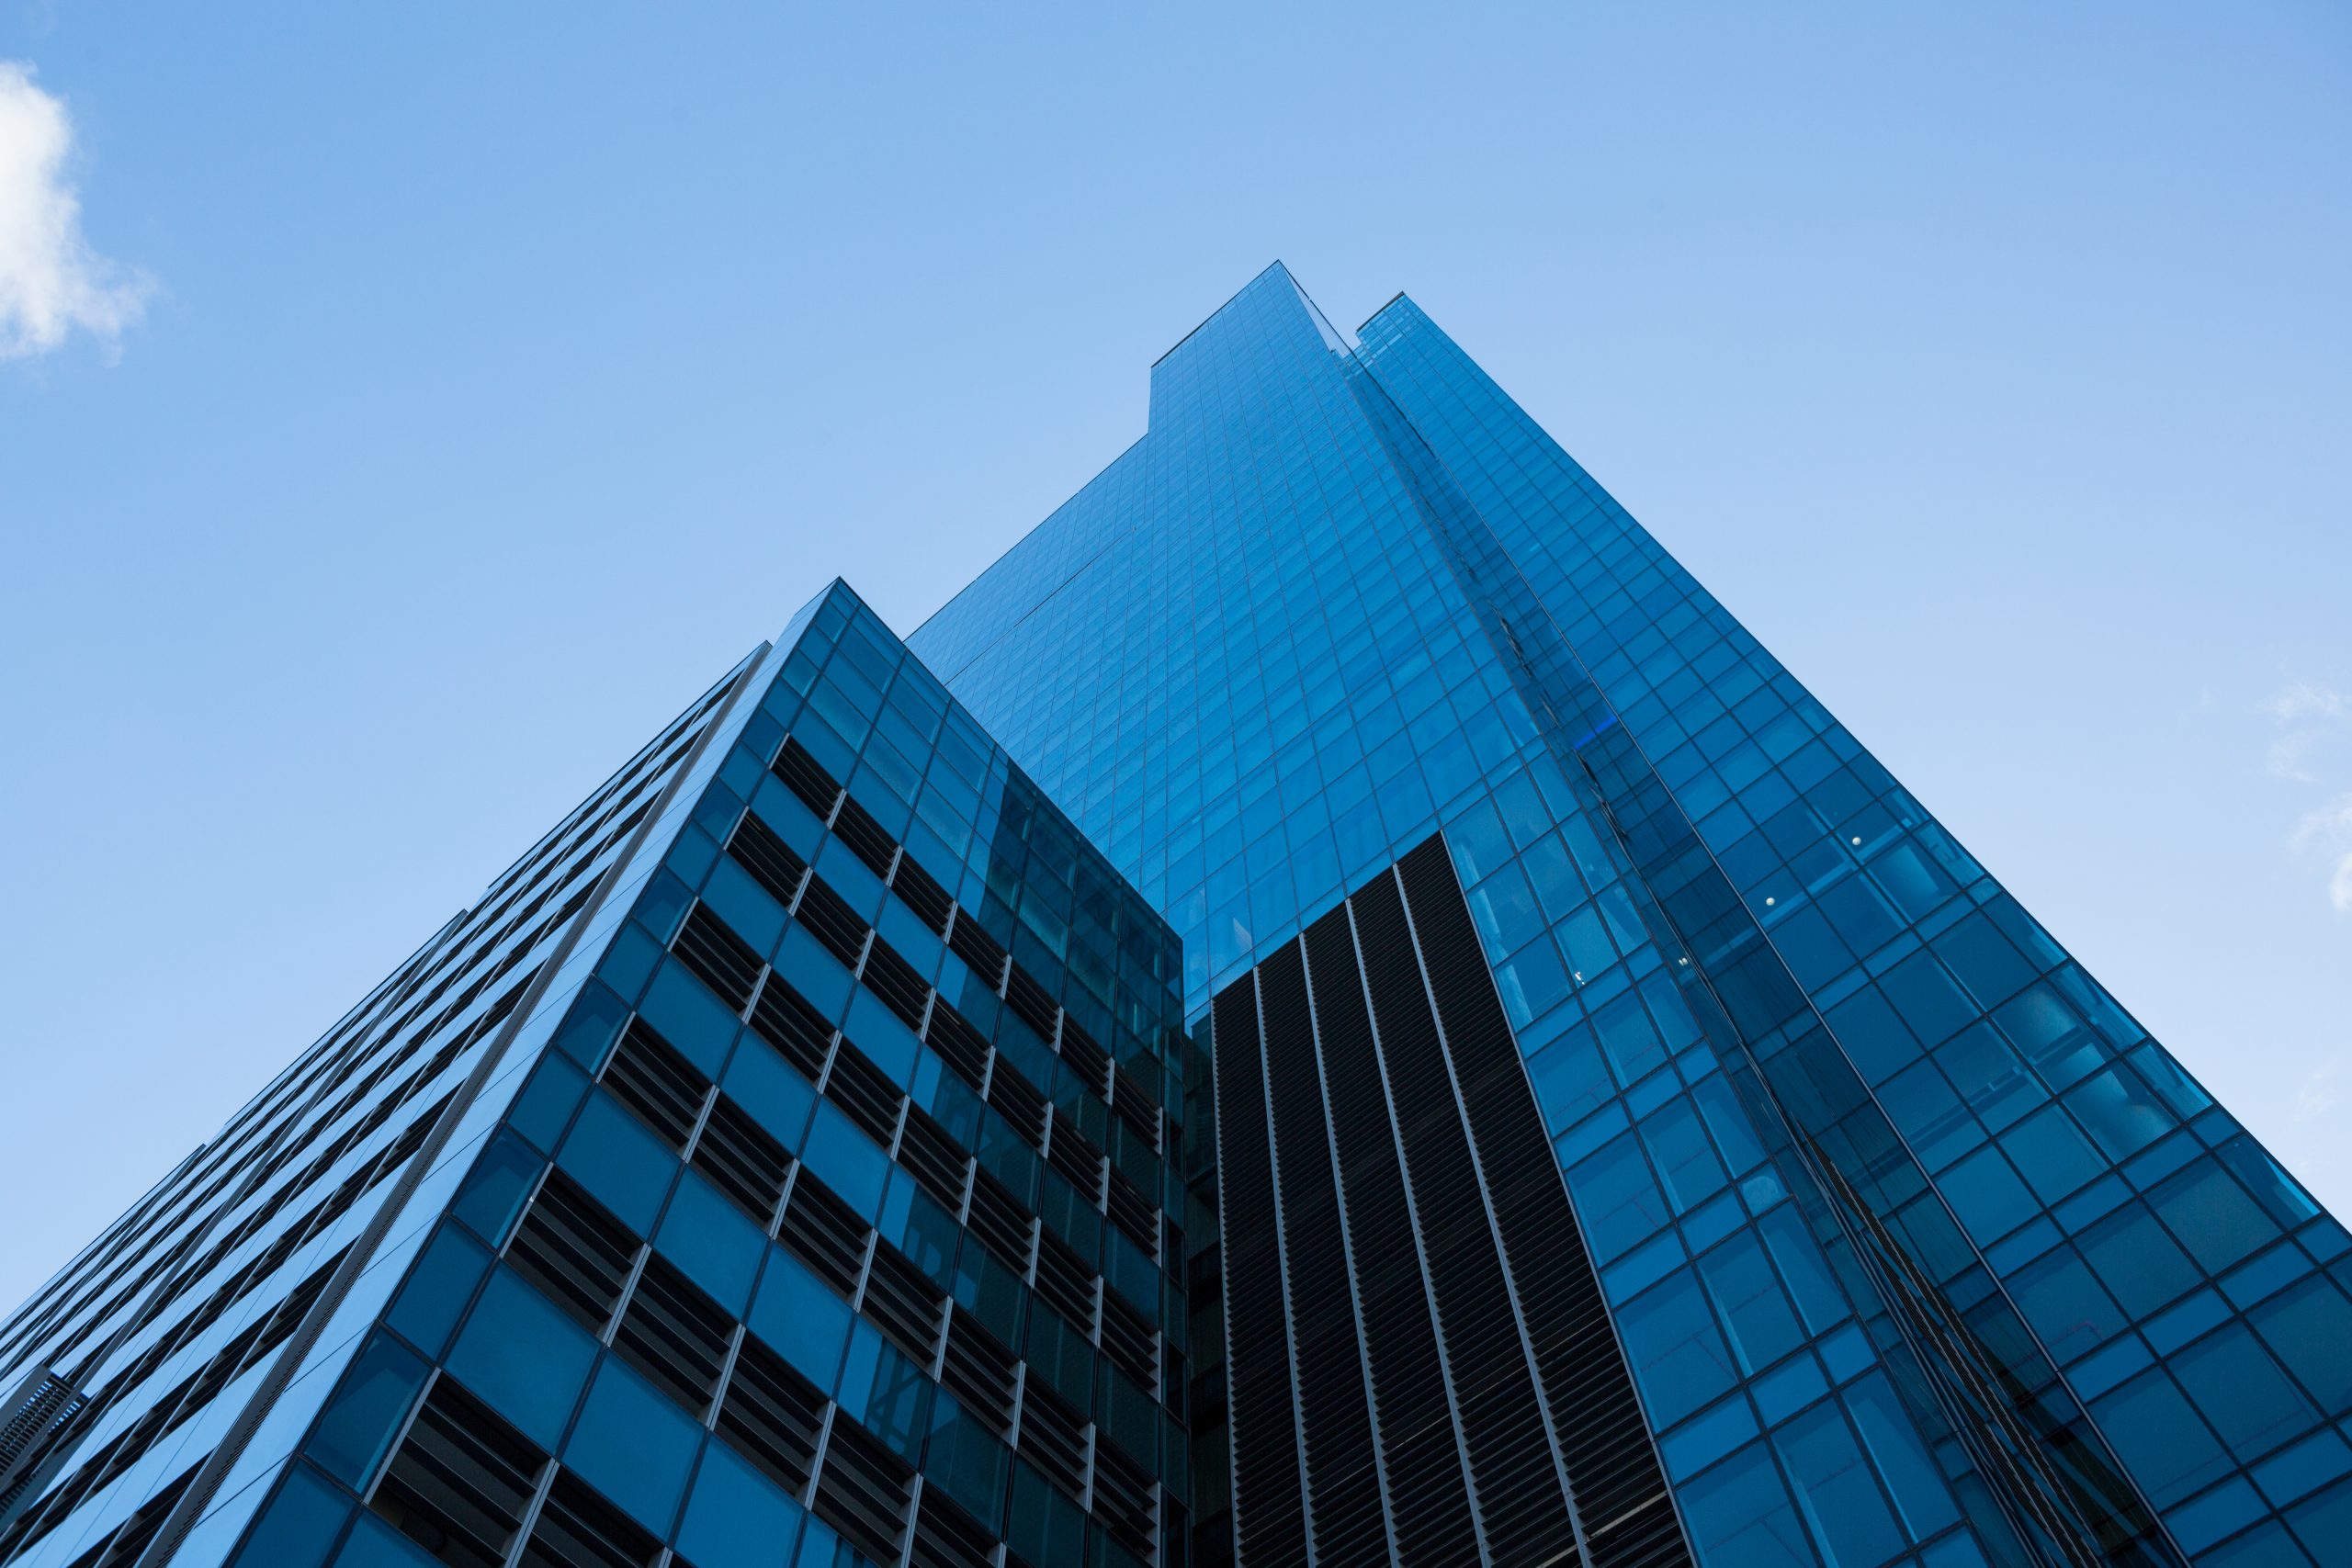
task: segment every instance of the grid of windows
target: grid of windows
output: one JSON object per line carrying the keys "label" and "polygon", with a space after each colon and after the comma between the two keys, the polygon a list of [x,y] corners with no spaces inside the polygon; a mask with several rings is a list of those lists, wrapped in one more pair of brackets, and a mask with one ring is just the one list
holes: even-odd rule
{"label": "grid of windows", "polygon": [[[2343,1274],[2352,1244],[1781,667],[1408,300],[1398,298],[1350,342],[1329,327],[1277,265],[1154,366],[1149,433],[910,639],[1183,935],[1190,1016],[1434,829],[1444,837],[1694,1548],[1709,1562],[2173,1561],[2210,1553],[2325,1553],[2331,1518],[2352,1504],[2340,1423],[2352,1358]],[[1223,1368],[1204,1363],[1203,1412],[1224,1410]],[[1204,1555],[1227,1499],[1204,1479]]]}
{"label": "grid of windows", "polygon": [[442,1563],[692,1563],[1159,1564],[1188,1533],[1182,1186],[1173,1176],[1182,1006],[1173,938],[845,587],[834,585],[784,650],[610,934],[504,1118],[252,1530],[237,1562],[275,1562],[299,1533],[309,1560],[366,1563],[416,1551]]}
{"label": "grid of windows", "polygon": [[1274,265],[1154,365],[1149,431],[910,639],[944,683],[839,582],[661,734],[0,1327],[0,1561],[83,1568],[173,1554],[205,1562],[952,1565],[1573,1560],[1747,1568],[2334,1562],[2352,1529],[2352,1242],[1792,676],[1401,295],[1349,340]]}

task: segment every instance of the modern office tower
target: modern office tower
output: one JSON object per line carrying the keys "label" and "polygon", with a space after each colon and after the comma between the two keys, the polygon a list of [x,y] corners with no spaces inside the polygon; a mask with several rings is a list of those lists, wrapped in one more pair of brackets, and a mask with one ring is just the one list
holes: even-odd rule
{"label": "modern office tower", "polygon": [[1170,1404],[1188,1384],[1175,1168],[1182,1021],[1175,937],[865,606],[837,582],[696,703],[0,1327],[0,1560],[47,1568],[133,1565],[737,1568],[1164,1564],[1187,1531],[1185,1434]]}
{"label": "modern office tower", "polygon": [[1702,1564],[1711,1567],[2352,1563],[2352,1242],[1829,714],[1412,303],[1399,297],[1346,339],[1273,266],[1153,367],[1148,432],[909,640],[1183,939],[1185,1010],[1216,1064],[1186,1148],[1216,1208],[1193,1274],[1196,1562]]}

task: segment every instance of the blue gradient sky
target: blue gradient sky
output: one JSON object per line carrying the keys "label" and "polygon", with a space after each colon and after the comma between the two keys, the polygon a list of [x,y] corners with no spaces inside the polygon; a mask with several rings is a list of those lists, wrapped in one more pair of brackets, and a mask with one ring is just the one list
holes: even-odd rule
{"label": "blue gradient sky", "polygon": [[0,886],[5,1303],[30,1289],[713,677],[838,571],[904,632],[1140,433],[1148,362],[1278,254],[1342,325],[1407,288],[1756,631],[2338,1213],[2352,1209],[2352,14],[2327,5],[1816,7],[1799,19],[1751,6],[1347,8],[771,8],[85,6],[0,10],[0,52],[66,107],[85,237],[145,306],[132,325],[0,361]]}

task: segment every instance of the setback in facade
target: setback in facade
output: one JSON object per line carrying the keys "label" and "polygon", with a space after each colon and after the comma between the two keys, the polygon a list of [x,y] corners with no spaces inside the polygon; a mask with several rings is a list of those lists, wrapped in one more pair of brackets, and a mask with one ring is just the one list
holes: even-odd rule
{"label": "setback in facade", "polygon": [[1216,1568],[1356,1563],[1826,1568],[2352,1564],[2352,1241],[1824,708],[1408,299],[1341,335],[1275,265],[1155,365],[1148,433],[903,644],[838,581],[729,674],[0,1327],[0,1562],[64,1568],[164,1564]]}

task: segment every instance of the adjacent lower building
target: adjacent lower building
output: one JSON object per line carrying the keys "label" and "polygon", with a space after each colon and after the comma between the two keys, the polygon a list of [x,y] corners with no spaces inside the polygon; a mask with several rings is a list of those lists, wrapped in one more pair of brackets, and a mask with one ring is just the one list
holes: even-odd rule
{"label": "adjacent lower building", "polygon": [[0,1558],[28,1564],[541,1564],[584,1568],[851,1564],[1155,1563],[1188,1529],[1185,1433],[1169,1403],[1184,1386],[1180,953],[1172,933],[865,605],[838,582],[700,700],[8,1321],[0,1351],[13,1370]]}
{"label": "adjacent lower building", "polygon": [[1408,299],[1342,334],[1277,264],[1159,361],[1147,434],[903,643],[838,582],[722,680],[0,1327],[0,1561],[56,1567],[535,1563],[594,1568],[1279,1568],[1387,1562],[1589,1568],[2259,1568],[2352,1563],[2352,1239],[1824,708]]}

